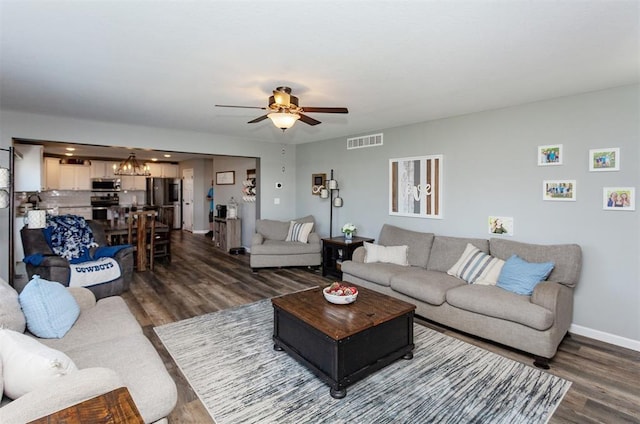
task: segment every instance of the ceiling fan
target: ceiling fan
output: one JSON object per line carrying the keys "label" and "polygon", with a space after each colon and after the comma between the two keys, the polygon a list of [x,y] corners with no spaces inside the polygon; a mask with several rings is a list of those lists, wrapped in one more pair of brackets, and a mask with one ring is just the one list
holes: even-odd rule
{"label": "ceiling fan", "polygon": [[270,112],[248,122],[249,124],[260,122],[268,118],[271,119],[275,126],[284,131],[294,125],[297,120],[313,126],[322,122],[303,114],[306,113],[340,113],[344,114],[348,113],[348,109],[344,107],[317,107],[299,106],[299,99],[295,96],[291,95],[291,88],[283,86],[277,88],[273,91],[273,95],[269,97],[269,102],[267,107],[242,106],[226,105],[214,105],[218,107],[245,108],[266,110]]}

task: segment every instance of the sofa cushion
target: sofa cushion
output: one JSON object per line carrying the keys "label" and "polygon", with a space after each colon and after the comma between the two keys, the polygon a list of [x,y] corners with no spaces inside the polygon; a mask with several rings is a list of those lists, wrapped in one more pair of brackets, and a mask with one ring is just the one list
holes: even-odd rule
{"label": "sofa cushion", "polygon": [[495,286],[469,285],[464,285],[447,291],[446,301],[452,306],[475,313],[519,323],[543,332],[554,324],[554,316],[553,312],[541,306],[531,303],[529,297],[518,295],[499,288]]}
{"label": "sofa cushion", "polygon": [[72,361],[66,354],[50,348],[21,333],[5,329],[0,329],[0,356],[2,363],[4,392],[9,398],[16,399],[41,386],[52,383],[52,379],[60,377],[78,369]]}
{"label": "sofa cushion", "polygon": [[298,242],[307,243],[309,235],[313,228],[314,223],[302,223],[291,220],[287,236],[285,241],[293,241]]}
{"label": "sofa cushion", "polygon": [[39,341],[50,347],[67,352],[71,349],[94,343],[113,340],[131,334],[142,334],[142,329],[122,298],[118,296],[112,296],[98,301],[94,307],[82,311],[77,321],[65,336],[60,339],[43,339]]}
{"label": "sofa cushion", "polygon": [[272,240],[266,239],[263,244],[251,246],[251,255],[293,255],[298,254],[319,253],[321,250],[321,244],[317,243],[290,242],[284,241]]}
{"label": "sofa cushion", "polygon": [[535,286],[540,282],[546,279],[554,267],[554,262],[535,263],[531,263],[524,260],[514,254],[506,261],[498,280],[497,286],[506,290],[522,295],[531,295]]}
{"label": "sofa cushion", "polygon": [[176,403],[177,393],[175,384],[168,373],[162,360],[149,340],[142,334],[129,334],[110,340],[106,340],[70,349],[66,352],[79,368],[102,367],[114,370],[121,378],[128,389],[145,422],[154,422],[168,415],[173,409]]}
{"label": "sofa cushion", "polygon": [[[290,221],[284,221],[265,219],[256,220],[255,231],[258,233],[262,234],[265,239],[284,241],[287,237],[289,231]],[[293,220],[292,221],[300,223],[307,223],[309,222],[314,223],[315,221],[313,215],[309,215],[304,217]]]}
{"label": "sofa cushion", "polygon": [[366,242],[364,242],[365,254],[364,263],[374,263],[378,262],[385,263],[390,263],[405,266],[409,266],[407,255],[408,246],[405,245],[401,246],[384,246]]}
{"label": "sofa cushion", "polygon": [[17,292],[7,282],[0,278],[0,328],[4,328],[16,331],[20,333],[24,333],[26,326],[26,319],[21,309]]}
{"label": "sofa cushion", "polygon": [[495,285],[497,281],[505,261],[491,256],[481,251],[476,247],[471,244],[467,244],[467,247],[457,262],[446,272],[450,275],[460,278],[470,284],[480,284]]}
{"label": "sofa cushion", "polygon": [[467,244],[471,244],[475,246],[481,251],[488,254],[489,252],[489,242],[485,239],[435,236],[428,263],[427,269],[446,273],[458,260],[466,248]]}
{"label": "sofa cushion", "polygon": [[40,338],[60,338],[64,336],[76,321],[80,313],[79,307],[73,296],[62,284],[41,279],[38,275],[34,275],[33,279],[27,284],[19,296],[19,300],[26,319],[29,331]]}
{"label": "sofa cushion", "polygon": [[406,267],[399,265],[387,263],[368,263],[368,264],[351,261],[344,261],[341,268],[343,273],[350,274],[379,285],[387,287],[390,285],[391,279],[394,275],[406,269]]}
{"label": "sofa cushion", "polygon": [[554,269],[548,277],[548,281],[557,282],[569,287],[575,287],[578,282],[580,274],[582,261],[581,249],[579,245],[575,244],[541,245],[518,242],[510,240],[498,238],[491,238],[490,243],[490,251],[492,255],[504,260],[507,260],[511,255],[515,254],[529,262],[554,262]]}
{"label": "sofa cushion", "polygon": [[395,291],[427,303],[438,306],[444,303],[446,298],[446,294],[449,289],[462,285],[466,285],[464,281],[441,272],[431,271],[418,267],[411,267],[409,268],[404,268],[391,278],[391,288]]}
{"label": "sofa cushion", "polygon": [[425,233],[408,230],[387,224],[384,224],[381,230],[378,242],[380,245],[391,246],[408,245],[408,261],[410,265],[426,268],[428,261],[434,236],[434,233]]}

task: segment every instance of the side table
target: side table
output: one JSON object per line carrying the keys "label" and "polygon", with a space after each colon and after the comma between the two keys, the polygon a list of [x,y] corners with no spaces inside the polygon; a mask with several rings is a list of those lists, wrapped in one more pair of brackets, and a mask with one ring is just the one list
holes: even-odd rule
{"label": "side table", "polygon": [[144,422],[139,412],[126,387],[122,387],[115,390],[74,405],[52,414],[30,422],[29,424],[79,424],[92,423],[129,424],[143,424]]}
{"label": "side table", "polygon": [[342,278],[341,263],[346,260],[351,260],[352,255],[356,248],[363,246],[364,242],[372,243],[375,239],[366,237],[354,236],[351,240],[347,240],[344,236],[337,236],[339,237],[326,238],[322,239],[323,245],[322,275],[325,276],[330,275],[340,279]]}

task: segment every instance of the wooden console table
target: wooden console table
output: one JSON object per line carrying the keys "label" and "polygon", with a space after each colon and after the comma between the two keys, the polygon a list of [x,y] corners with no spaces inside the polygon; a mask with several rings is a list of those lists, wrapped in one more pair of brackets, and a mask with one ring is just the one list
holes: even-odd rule
{"label": "wooden console table", "polygon": [[227,252],[232,248],[242,246],[241,235],[241,219],[235,219],[217,218],[214,218],[214,235],[215,245]]}
{"label": "wooden console table", "polygon": [[145,424],[141,416],[126,387],[122,387],[115,390],[74,405],[49,415],[30,422],[29,424],[130,424]]}

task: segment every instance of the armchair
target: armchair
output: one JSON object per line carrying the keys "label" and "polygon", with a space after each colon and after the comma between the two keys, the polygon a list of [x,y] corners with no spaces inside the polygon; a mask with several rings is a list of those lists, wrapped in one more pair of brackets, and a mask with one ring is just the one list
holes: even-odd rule
{"label": "armchair", "polygon": [[[26,269],[30,280],[36,273],[46,280],[59,282],[68,287],[71,273],[69,260],[55,254],[48,245],[42,229],[29,229],[25,226],[21,231],[21,237],[25,255],[43,254],[44,258],[39,265],[27,263]],[[127,247],[117,252],[114,257],[120,268],[121,276],[113,281],[86,287],[94,293],[97,299],[120,294],[128,289],[133,275],[133,247]],[[98,221],[87,221],[90,227],[96,242],[100,247],[108,245],[104,229]]]}
{"label": "armchair", "polygon": [[[250,255],[250,265],[254,272],[259,268],[272,267],[301,266],[311,266],[318,267],[321,263],[321,253],[322,247],[321,240],[318,234],[312,231],[309,235],[306,243],[295,241],[286,241],[291,221],[280,221],[264,219],[258,219],[255,224],[256,232],[253,236]],[[314,217],[310,215],[293,221],[299,223],[314,223]]]}

